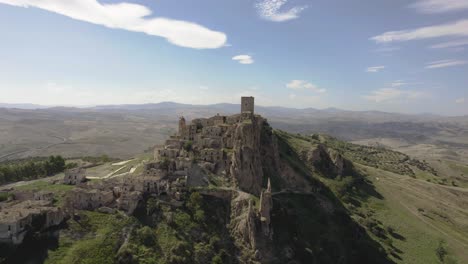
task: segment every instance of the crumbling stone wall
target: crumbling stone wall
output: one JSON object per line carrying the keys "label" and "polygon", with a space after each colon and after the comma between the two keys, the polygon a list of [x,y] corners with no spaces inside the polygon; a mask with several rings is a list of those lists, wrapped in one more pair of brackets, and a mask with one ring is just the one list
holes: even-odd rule
{"label": "crumbling stone wall", "polygon": [[[30,200],[26,201],[16,201],[8,203],[4,203],[0,209],[0,241],[15,244],[21,244],[24,238],[29,231],[37,231],[58,225],[64,221],[65,214],[59,207],[53,207],[51,201],[41,200],[36,201]],[[41,217],[46,221],[40,222],[41,226],[33,226],[33,219]]]}
{"label": "crumbling stone wall", "polygon": [[86,170],[83,168],[79,167],[79,168],[70,169],[65,171],[65,175],[63,181],[64,184],[75,185],[83,182],[86,181]]}

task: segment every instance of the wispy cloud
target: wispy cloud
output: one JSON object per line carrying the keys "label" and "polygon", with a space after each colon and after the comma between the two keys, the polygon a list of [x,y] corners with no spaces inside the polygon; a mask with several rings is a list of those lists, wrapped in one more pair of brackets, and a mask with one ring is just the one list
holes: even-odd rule
{"label": "wispy cloud", "polygon": [[325,93],[326,91],[326,89],[320,88],[317,86],[311,83],[304,80],[293,80],[286,84],[287,89],[288,88],[294,90],[309,90],[318,93]]}
{"label": "wispy cloud", "polygon": [[237,55],[232,58],[232,60],[237,61],[241,64],[253,64],[254,62],[253,58],[251,56],[247,55]]}
{"label": "wispy cloud", "polygon": [[374,66],[372,67],[368,67],[366,70],[366,72],[375,73],[380,71],[384,69],[386,67],[384,66]]}
{"label": "wispy cloud", "polygon": [[397,80],[395,81],[390,84],[392,88],[393,87],[400,87],[406,85],[407,83],[401,80]]}
{"label": "wispy cloud", "polygon": [[465,98],[459,98],[455,100],[455,103],[458,104],[464,104],[465,102]]}
{"label": "wispy cloud", "polygon": [[435,49],[453,48],[459,47],[463,46],[468,45],[468,39],[463,39],[465,40],[460,40],[445,42],[437,44],[430,46],[430,48]]}
{"label": "wispy cloud", "polygon": [[466,0],[419,0],[419,1],[411,5],[410,6],[410,7],[415,8],[418,12],[432,14],[436,13],[440,13],[456,11],[467,9],[468,9],[468,1]]}
{"label": "wispy cloud", "polygon": [[462,20],[446,24],[431,26],[418,28],[398,31],[392,31],[386,32],[380,35],[375,36],[369,39],[379,43],[401,42],[405,41],[425,39],[442,37],[457,36],[468,36],[468,19]]}
{"label": "wispy cloud", "polygon": [[305,10],[308,6],[297,6],[290,9],[286,11],[282,10],[282,7],[286,4],[288,0],[263,0],[256,3],[255,5],[260,16],[264,19],[276,22],[282,22],[298,18],[300,13]]}
{"label": "wispy cloud", "polygon": [[397,88],[382,88],[377,90],[371,91],[369,95],[366,95],[362,97],[366,99],[366,100],[371,101],[378,103],[385,102],[402,100],[413,99],[417,99],[425,96],[425,93],[417,91],[409,90],[405,90]]}
{"label": "wispy cloud", "polygon": [[66,16],[78,20],[104,26],[109,28],[113,28],[145,33],[149,35],[163,37],[172,44],[184,47],[198,49],[210,49],[223,47],[226,43],[227,38],[225,34],[221,32],[211,30],[195,23],[190,22],[159,17],[155,18],[146,18],[153,13],[150,9],[142,5],[124,2],[112,4],[102,4],[95,0],[1,0],[0,3],[21,7],[35,7]]}
{"label": "wispy cloud", "polygon": [[436,61],[427,63],[426,67],[424,68],[428,69],[432,69],[441,68],[450,67],[468,64],[468,61],[460,60],[439,60],[441,61]]}
{"label": "wispy cloud", "polygon": [[374,52],[383,53],[389,53],[395,51],[400,50],[400,47],[393,47],[390,46],[386,47],[382,47],[374,50]]}

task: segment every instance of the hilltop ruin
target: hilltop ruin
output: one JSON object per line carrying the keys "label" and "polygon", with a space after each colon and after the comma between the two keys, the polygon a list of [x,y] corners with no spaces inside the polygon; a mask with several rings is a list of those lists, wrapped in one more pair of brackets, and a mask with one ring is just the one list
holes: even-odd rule
{"label": "hilltop ruin", "polygon": [[[92,183],[86,183],[85,171],[80,168],[70,170],[65,173],[63,183],[77,186],[69,192],[61,208],[52,206],[52,203],[41,205],[44,209],[39,210],[47,216],[54,212],[60,212],[60,216],[52,222],[46,224],[41,228],[47,228],[52,224],[56,225],[65,219],[65,215],[73,216],[75,210],[95,210],[109,212],[116,210],[121,210],[131,215],[147,197],[156,197],[160,200],[178,207],[190,188],[202,188],[210,186],[210,177],[221,177],[227,183],[222,188],[207,190],[199,189],[205,194],[230,200],[239,191],[262,197],[260,212],[248,213],[249,217],[258,217],[262,222],[265,235],[269,235],[269,212],[272,206],[271,191],[271,186],[268,181],[268,188],[262,191],[262,186],[267,185],[264,178],[261,153],[261,135],[268,126],[266,119],[254,113],[254,97],[241,97],[241,110],[239,114],[228,116],[218,114],[210,118],[203,118],[193,119],[189,124],[184,117],[180,117],[177,133],[169,138],[164,145],[154,148],[154,160],[146,164],[144,171],[141,175],[108,179]],[[21,243],[23,235],[30,223],[26,219],[37,212],[30,212],[21,204],[10,207],[12,211],[19,213],[2,216],[0,226],[1,238],[16,243]],[[17,193],[17,200],[28,202],[34,198]],[[242,203],[245,210],[253,211],[251,207],[247,208],[247,203]]]}

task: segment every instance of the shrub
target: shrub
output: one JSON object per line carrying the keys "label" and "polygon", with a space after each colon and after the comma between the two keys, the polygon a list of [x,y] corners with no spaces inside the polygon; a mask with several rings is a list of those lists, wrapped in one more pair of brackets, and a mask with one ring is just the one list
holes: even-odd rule
{"label": "shrub", "polygon": [[183,146],[183,147],[186,151],[190,151],[192,150],[193,142],[191,141],[186,141]]}
{"label": "shrub", "polygon": [[138,240],[144,245],[148,247],[154,246],[156,241],[156,238],[154,230],[147,226],[144,226],[136,231],[136,235]]}
{"label": "shrub", "polygon": [[448,254],[448,252],[446,248],[446,244],[444,240],[440,240],[439,243],[438,247],[436,249],[436,254],[440,262],[444,263],[445,259]]}

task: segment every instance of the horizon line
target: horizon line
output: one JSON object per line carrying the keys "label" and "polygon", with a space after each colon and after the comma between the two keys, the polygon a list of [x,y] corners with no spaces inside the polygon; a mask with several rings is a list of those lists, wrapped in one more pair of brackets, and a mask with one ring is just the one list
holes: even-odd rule
{"label": "horizon line", "polygon": [[[11,109],[34,110],[41,110],[55,108],[68,108],[85,109],[89,109],[99,107],[108,107],[131,106],[156,105],[166,103],[170,103],[182,105],[193,106],[210,106],[226,104],[229,105],[240,105],[240,103],[230,103],[224,102],[208,104],[197,104],[181,103],[173,101],[163,101],[159,102],[146,103],[134,104],[108,104],[86,105],[52,105],[29,103],[6,103],[0,102],[0,109]],[[379,110],[352,110],[334,107],[320,108],[309,107],[303,108],[290,107],[284,106],[274,105],[270,106],[260,105],[255,105],[264,108],[279,108],[299,110],[316,110],[320,111],[333,110],[337,110],[345,112],[374,112],[391,114],[408,115],[430,115],[444,117],[464,117],[468,116],[468,115],[452,115],[435,113],[427,112],[413,113],[407,112],[391,112]],[[13,105],[29,105],[32,107],[30,108],[15,107]],[[12,105],[13,107],[7,107],[8,105]]]}

